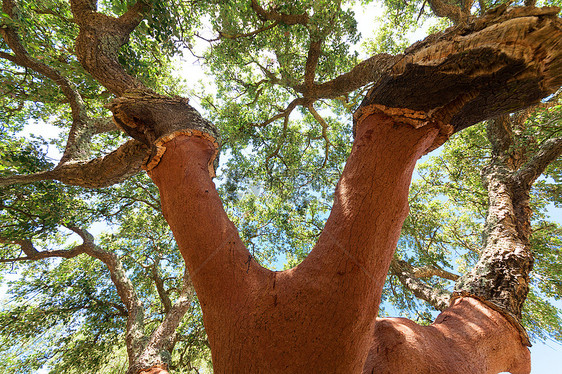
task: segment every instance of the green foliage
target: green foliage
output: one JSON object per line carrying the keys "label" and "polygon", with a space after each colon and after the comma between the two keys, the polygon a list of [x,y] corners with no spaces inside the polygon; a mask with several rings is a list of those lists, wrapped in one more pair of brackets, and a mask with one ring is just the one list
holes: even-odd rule
{"label": "green foliage", "polygon": [[[323,83],[348,71],[358,62],[357,45],[360,41],[356,16],[368,2],[324,0],[260,1],[261,6],[285,14],[309,14],[310,23],[289,25],[259,18],[248,0],[194,1],[151,0],[152,9],[120,50],[119,61],[128,72],[161,94],[186,94],[187,89],[199,96],[205,115],[219,127],[223,145],[217,185],[227,211],[257,261],[267,267],[288,268],[297,265],[310,252],[330,211],[334,187],[342,171],[352,141],[351,113],[364,92],[359,91],[340,98],[313,103],[320,123],[311,111],[300,107],[264,127],[266,121],[284,111],[299,94],[294,87],[302,83],[310,44],[323,40],[314,81]],[[9,280],[0,309],[0,352],[5,373],[34,373],[42,367],[53,373],[123,373],[128,361],[124,340],[126,322],[125,311],[105,264],[85,254],[73,258],[0,263],[0,276]],[[146,330],[150,333],[166,315],[148,267],[155,265],[172,302],[177,298],[183,271],[183,261],[161,212],[157,189],[144,173],[110,188],[87,190],[48,181],[0,188],[0,258],[8,260],[25,256],[16,242],[28,239],[40,250],[70,249],[81,243],[67,228],[74,226],[91,230],[100,248],[118,255],[145,308]],[[396,255],[418,267],[433,266],[461,275],[477,262],[488,199],[479,174],[489,159],[490,148],[482,125],[457,134],[445,147],[418,167],[410,196],[410,209]],[[55,166],[45,153],[49,145],[62,150],[73,118],[66,98],[53,80],[0,58],[0,177],[46,171]],[[67,0],[19,0],[17,18],[0,13],[0,24],[16,28],[30,57],[57,69],[82,94],[86,115],[96,119],[110,115],[104,106],[113,96],[84,71],[72,50],[78,31]],[[562,207],[562,160],[552,163],[532,191],[533,229],[532,245],[536,258],[531,291],[525,311],[525,323],[536,339],[560,339],[561,312],[553,306],[562,296],[561,226],[550,221],[546,213],[550,206]],[[432,19],[426,2],[384,0],[384,21],[374,35],[363,35],[366,53],[397,53],[423,34],[419,29],[440,30],[450,25],[449,21]],[[177,330],[178,338],[172,357],[172,369],[179,373],[209,370],[210,355],[199,307],[196,299]],[[384,313],[406,315],[424,324],[432,319],[433,309],[413,296],[396,278],[390,276],[384,291]],[[515,148],[527,147],[529,156],[544,140],[560,135],[562,106],[535,113],[518,135]],[[214,89],[189,87],[174,75],[178,56],[183,54],[201,55],[199,60],[214,79]],[[102,156],[124,142],[126,136],[116,131],[94,136],[92,156]],[[54,124],[62,132],[49,142],[37,136],[22,138],[21,130],[38,128],[44,123]],[[120,16],[134,0],[99,0],[98,9],[109,16]],[[450,290],[454,282],[435,277],[424,280],[437,289]],[[473,13],[481,12],[480,3],[491,8],[499,3],[484,1],[474,5]],[[6,43],[0,40],[0,52],[11,53]]]}
{"label": "green foliage", "polygon": [[[478,260],[482,244],[482,232],[487,209],[487,193],[481,181],[480,171],[487,165],[491,148],[486,138],[484,126],[478,125],[457,134],[437,154],[418,166],[418,174],[410,190],[410,214],[406,220],[398,246],[397,255],[417,267],[429,266],[441,268],[460,275],[471,269]],[[545,174],[546,178],[540,179],[533,188],[531,197],[533,234],[530,242],[536,260],[531,277],[531,292],[524,308],[524,323],[533,339],[560,339],[560,326],[562,322],[562,313],[555,305],[559,304],[562,293],[562,268],[560,258],[562,252],[561,223],[552,221],[547,214],[549,207],[560,204],[559,184],[560,176],[560,158],[552,163]],[[560,135],[561,123],[561,106],[556,106],[546,110],[540,110],[529,119],[524,127],[520,128],[513,149],[523,149],[529,156],[535,153],[538,146],[546,140]],[[431,312],[433,308],[418,300],[395,279],[391,276],[385,288],[385,297],[397,309],[409,317],[417,318],[420,314]],[[435,288],[452,291],[453,282],[434,277],[426,282]]]}

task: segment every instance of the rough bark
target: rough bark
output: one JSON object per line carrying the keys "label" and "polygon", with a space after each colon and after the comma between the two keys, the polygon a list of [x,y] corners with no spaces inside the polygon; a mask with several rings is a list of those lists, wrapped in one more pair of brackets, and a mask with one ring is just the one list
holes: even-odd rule
{"label": "rough bark", "polygon": [[356,115],[356,119],[373,112],[386,113],[403,122],[418,126],[429,121],[445,122],[453,126],[453,131],[457,131],[488,118],[527,107],[556,91],[562,84],[562,21],[556,17],[559,8],[514,8],[500,14],[494,13],[441,33],[433,35],[407,49],[403,58],[391,68],[375,85],[366,96]]}
{"label": "rough bark", "polygon": [[[442,133],[433,147],[443,143],[451,133],[492,116],[529,106],[551,93],[562,84],[562,22],[556,16],[559,8],[540,8],[525,7],[497,11],[429,37],[407,49],[404,55],[377,55],[362,62],[349,72],[331,81],[319,84],[313,83],[314,57],[307,72],[307,83],[292,87],[303,96],[293,101],[286,110],[263,124],[285,117],[298,105],[310,106],[315,100],[344,95],[371,82],[376,82],[366,97],[355,117],[356,122],[374,112],[384,113],[399,121],[419,126],[429,121],[442,123]],[[78,58],[88,72],[112,92],[128,100],[142,93],[146,97],[157,96],[132,77],[118,63],[116,54],[149,6],[140,1],[119,18],[108,17],[96,11],[95,2],[84,0],[71,0],[72,10],[80,31],[76,46]],[[120,165],[112,165],[116,172],[100,169],[110,165],[94,161],[81,163],[89,170],[76,178],[77,169],[62,162],[57,172],[48,171],[27,178],[23,176],[0,180],[2,184],[60,178],[63,182],[87,187],[108,186],[140,171],[139,164],[120,157]],[[85,147],[92,130],[87,121],[78,123],[73,129],[66,152],[70,159],[85,157],[75,151]],[[261,8],[266,19],[285,15]],[[107,180],[100,180],[100,175],[107,175]],[[274,22],[292,23],[288,20],[279,20]],[[143,99],[143,105],[149,105],[147,100]],[[254,7],[259,7],[258,2],[253,2]],[[416,82],[414,90],[410,82]]]}
{"label": "rough bark", "polygon": [[552,138],[543,142],[528,161],[527,146],[515,147],[514,142],[514,126],[521,125],[515,116],[502,116],[488,123],[488,137],[492,145],[492,156],[488,165],[482,172],[483,181],[488,193],[488,210],[484,230],[484,241],[481,257],[473,269],[457,281],[453,298],[459,295],[473,295],[484,300],[503,313],[519,330],[523,343],[530,345],[527,334],[520,324],[522,309],[529,290],[529,274],[532,268],[534,259],[530,244],[531,230],[531,222],[530,193],[533,183],[549,164],[562,154],[562,138]]}
{"label": "rough bark", "polygon": [[176,340],[176,330],[184,316],[190,307],[193,299],[194,293],[193,288],[189,274],[186,269],[184,273],[182,288],[179,297],[173,305],[170,305],[165,317],[161,324],[157,327],[146,341],[142,350],[138,355],[134,357],[134,362],[129,367],[127,374],[147,373],[154,374],[168,374],[167,369],[171,362],[171,356]]}
{"label": "rough bark", "polygon": [[76,23],[80,29],[75,46],[76,54],[83,67],[103,85],[114,94],[118,96],[130,90],[146,88],[139,81],[126,72],[118,60],[119,49],[126,43],[130,34],[143,18],[143,13],[150,9],[149,2],[139,1],[129,8],[127,12],[117,19],[97,12],[97,1],[83,0],[71,0],[71,9]]}
{"label": "rough bark", "polygon": [[57,180],[66,184],[79,186],[89,188],[100,188],[119,183],[131,176],[136,174],[140,171],[144,161],[150,156],[150,150],[143,144],[135,140],[129,140],[114,151],[102,157],[90,160],[82,161],[70,161],[60,164],[52,170],[26,175],[18,175],[2,178],[0,178],[0,186],[10,185],[16,183],[28,183],[46,180]]}

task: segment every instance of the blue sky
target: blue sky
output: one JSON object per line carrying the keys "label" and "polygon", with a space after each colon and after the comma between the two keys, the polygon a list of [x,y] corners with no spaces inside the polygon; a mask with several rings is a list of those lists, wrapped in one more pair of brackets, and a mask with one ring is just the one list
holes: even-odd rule
{"label": "blue sky", "polygon": [[[547,342],[535,342],[531,348],[532,362],[532,374],[541,374],[562,373],[562,345],[552,340]],[[373,31],[381,22],[372,20],[381,14],[380,9],[376,9],[372,7],[366,11],[358,12],[359,29],[363,35],[373,35]],[[188,78],[190,82],[194,83],[204,78],[202,71],[196,62],[192,61],[181,61],[182,66],[178,70],[178,75]],[[562,224],[562,209],[552,207],[551,212],[553,218]],[[422,32],[411,36],[414,41],[422,36]],[[212,86],[208,80],[206,86]],[[0,287],[0,299],[3,290]],[[557,306],[562,307],[562,303],[558,303]],[[192,103],[196,105],[196,98]],[[38,133],[40,131],[32,131]]]}

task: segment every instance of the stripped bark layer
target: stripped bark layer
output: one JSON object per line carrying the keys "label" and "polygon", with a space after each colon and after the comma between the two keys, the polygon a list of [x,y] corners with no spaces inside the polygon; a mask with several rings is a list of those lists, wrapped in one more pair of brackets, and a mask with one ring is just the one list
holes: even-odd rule
{"label": "stripped bark layer", "polygon": [[421,327],[408,320],[376,320],[382,289],[403,220],[408,212],[407,193],[415,162],[431,145],[440,131],[433,125],[417,129],[397,123],[383,114],[368,116],[359,124],[353,148],[336,189],[334,206],[318,242],[308,257],[298,267],[282,272],[273,272],[259,266],[242,243],[236,229],[225,213],[206,166],[214,151],[213,143],[197,137],[178,136],[166,144],[167,150],[158,166],[149,173],[161,191],[163,212],[173,231],[197,290],[212,351],[215,372],[274,373],[330,372],[369,373],[459,373],[463,372],[490,373],[505,371],[529,373],[529,352],[519,338],[519,332],[502,314],[473,298],[456,299],[440,316],[431,327]]}
{"label": "stripped bark layer", "polygon": [[[562,84],[561,28],[556,9],[523,8],[516,10],[497,10],[480,19],[457,17],[459,25],[416,44],[399,56],[376,56],[335,80],[318,85],[314,81],[322,40],[311,41],[304,82],[291,84],[301,95],[289,106],[306,105],[314,113],[313,100],[337,96],[376,81],[355,117],[357,126],[353,149],[337,188],[335,206],[317,245],[301,265],[285,272],[272,272],[258,266],[242,243],[233,224],[227,218],[208,172],[208,164],[217,149],[213,143],[199,137],[178,136],[169,141],[161,162],[149,173],[161,190],[164,213],[173,230],[199,295],[217,372],[381,372],[380,363],[397,357],[373,357],[394,349],[397,342],[414,338],[417,342],[402,351],[418,359],[400,369],[390,366],[389,372],[412,372],[430,346],[453,358],[469,357],[470,372],[510,371],[528,372],[528,352],[517,338],[502,345],[505,334],[511,336],[518,331],[475,298],[456,299],[431,329],[422,329],[409,323],[376,322],[382,289],[402,223],[407,213],[407,192],[415,162],[425,151],[441,144],[451,134],[485,118],[525,107],[549,94]],[[88,72],[118,97],[111,107],[116,122],[141,142],[131,142],[105,159],[82,162],[77,154],[95,131],[88,122],[76,117],[64,161],[57,169],[32,176],[26,180],[57,179],[69,184],[93,187],[117,182],[137,171],[147,151],[140,144],[152,145],[154,141],[171,130],[201,126],[206,133],[214,130],[182,99],[157,96],[125,71],[118,61],[118,51],[150,6],[141,0],[120,17],[110,17],[97,12],[95,0],[71,0],[73,15],[81,30],[76,43],[77,58]],[[140,314],[135,314],[127,331],[131,373],[167,370],[160,349],[169,346],[178,314],[158,331],[155,343],[144,347]],[[523,201],[500,226],[515,232],[514,246],[522,251],[503,251],[506,245],[492,246],[490,258],[500,257],[494,270],[503,276],[512,268],[505,265],[506,254],[524,254],[512,264],[522,272],[528,271],[531,262],[524,252],[525,216],[528,212]],[[12,62],[32,68],[58,83],[80,115],[79,99],[66,82],[26,57],[7,27],[2,36],[15,55],[7,55]],[[509,300],[503,308],[517,312],[526,289],[524,274],[508,274],[499,285],[499,294],[484,295],[494,300]],[[504,191],[525,201],[525,190],[541,166],[521,168],[518,185],[499,188],[495,201],[504,201]],[[264,19],[289,25],[308,23],[307,15],[291,15],[263,8],[254,0],[251,7]],[[424,369],[454,372],[447,363],[425,361]],[[554,145],[535,158],[535,165],[542,165],[559,149]],[[495,347],[507,347],[505,360],[491,356]],[[463,281],[473,295],[480,292],[468,275]],[[458,320],[482,325],[480,329],[464,330]],[[474,341],[486,341],[485,349],[473,356]],[[456,18],[453,11],[434,0],[432,6]],[[2,3],[11,11],[14,2],[6,0]],[[490,171],[491,175],[505,172],[502,167]],[[477,277],[488,279],[486,271],[479,271]],[[25,176],[7,181],[25,182]]]}
{"label": "stripped bark layer", "polygon": [[[289,114],[299,104],[310,108],[314,101],[324,98],[335,98],[374,82],[374,86],[367,95],[355,117],[356,121],[374,112],[390,115],[401,121],[411,122],[418,126],[430,121],[440,125],[442,134],[436,141],[434,148],[443,143],[452,133],[489,117],[529,106],[556,90],[562,83],[562,21],[556,17],[559,8],[540,8],[525,7],[497,10],[481,18],[471,18],[466,22],[414,44],[401,55],[392,56],[385,54],[373,56],[339,77],[323,83],[313,82],[317,55],[313,52],[307,62],[306,82],[293,82],[290,87],[301,95],[288,106],[286,111],[268,121],[264,125]],[[122,99],[132,109],[135,98],[139,100],[137,106],[150,106],[148,98],[153,97],[155,109],[163,98],[141,84],[118,65],[117,54],[120,47],[148,9],[145,3],[139,2],[117,19],[96,12],[95,2],[84,0],[71,0],[72,10],[80,31],[77,43],[77,55],[85,69],[103,85],[121,98],[114,102],[113,107]],[[96,132],[95,119],[77,121],[67,143],[68,155],[54,172],[48,171],[35,175],[0,179],[0,184],[22,183],[48,179],[57,179],[67,183],[87,187],[105,186],[117,183],[140,171],[139,163],[116,158],[120,165],[113,165],[115,172],[101,172],[102,162],[83,162],[90,168],[88,173],[77,173],[78,169],[65,164],[88,156],[76,151],[87,149],[92,133]],[[18,58],[18,63],[28,67],[34,67],[26,59]],[[263,17],[283,17],[283,14],[264,12]],[[95,176],[103,176],[104,180],[88,180]],[[144,121],[150,120],[146,112]]]}
{"label": "stripped bark layer", "polygon": [[[437,129],[428,127],[416,130],[393,122],[386,116],[373,116],[359,127],[355,144],[337,189],[334,207],[317,244],[308,257],[296,268],[283,272],[273,272],[259,266],[242,243],[235,228],[226,215],[207,169],[207,163],[215,150],[211,142],[195,137],[177,137],[170,141],[159,165],[149,173],[160,189],[163,212],[170,225],[189,270],[203,310],[205,326],[213,354],[214,371],[219,373],[236,372],[253,373],[262,372],[361,372],[369,348],[382,288],[403,221],[408,211],[407,202],[408,189],[415,161],[422,155],[438,133]],[[403,139],[399,144],[391,139]]]}
{"label": "stripped bark layer", "polygon": [[[358,119],[373,112],[387,113],[402,122],[418,126],[431,121],[447,123],[453,126],[455,132],[488,118],[522,109],[538,102],[543,98],[555,92],[562,83],[562,23],[556,15],[560,9],[554,8],[516,8],[500,15],[494,14],[475,20],[465,26],[458,26],[448,31],[432,35],[426,39],[409,47],[401,60],[392,66],[366,96],[355,116]],[[436,145],[445,141],[445,136]]]}

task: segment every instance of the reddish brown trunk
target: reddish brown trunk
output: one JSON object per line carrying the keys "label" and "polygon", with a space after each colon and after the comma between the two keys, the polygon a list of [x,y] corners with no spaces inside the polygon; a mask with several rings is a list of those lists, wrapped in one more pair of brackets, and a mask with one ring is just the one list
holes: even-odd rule
{"label": "reddish brown trunk", "polygon": [[414,129],[394,123],[383,115],[372,115],[359,125],[354,146],[337,188],[333,210],[318,243],[306,260],[296,268],[282,272],[272,272],[257,265],[243,245],[233,224],[228,220],[207,169],[207,163],[213,152],[211,143],[196,137],[178,137],[166,144],[167,149],[159,166],[150,173],[160,189],[164,214],[170,225],[189,269],[203,309],[205,323],[213,354],[214,369],[216,373],[289,372],[361,372],[369,349],[383,285],[403,221],[408,212],[407,201],[408,189],[415,162],[432,143],[438,131],[433,128]]}
{"label": "reddish brown trunk", "polygon": [[165,366],[158,365],[151,368],[142,370],[137,374],[170,374]]}
{"label": "reddish brown trunk", "polygon": [[366,363],[364,373],[391,374],[427,374],[431,373],[444,374],[496,374],[502,372],[509,372],[513,374],[530,374],[530,352],[521,342],[518,330],[499,313],[473,298],[460,298],[455,300],[452,306],[438,316],[432,326],[421,326],[409,320],[401,318],[390,318],[378,319],[373,340],[373,345]]}
{"label": "reddish brown trunk", "polygon": [[234,226],[225,213],[208,171],[208,162],[214,151],[212,143],[198,137],[178,136],[166,144],[167,149],[160,163],[150,174],[160,189],[163,211],[173,231],[192,278],[202,306],[216,373],[430,373],[494,373],[505,370],[523,374],[528,372],[528,350],[522,345],[517,331],[498,313],[473,298],[461,298],[441,315],[432,327],[422,327],[403,319],[376,320],[383,285],[404,219],[408,213],[407,195],[415,163],[437,137],[438,129],[427,126],[417,129],[395,123],[384,114],[367,116],[358,126],[353,148],[336,190],[334,205],[324,230],[312,252],[298,267],[282,272],[273,272],[258,266],[242,243]]}

